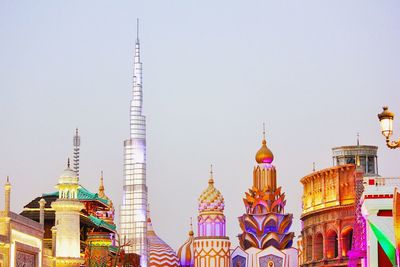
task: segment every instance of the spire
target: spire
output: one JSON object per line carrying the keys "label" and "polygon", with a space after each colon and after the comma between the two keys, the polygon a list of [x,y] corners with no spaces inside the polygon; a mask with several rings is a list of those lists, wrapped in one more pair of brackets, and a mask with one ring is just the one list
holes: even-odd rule
{"label": "spire", "polygon": [[6,184],[10,184],[9,180],[9,176],[7,174],[6,180]]}
{"label": "spire", "polygon": [[357,146],[360,146],[360,144],[359,140],[360,136],[359,132],[357,132]]}
{"label": "spire", "polygon": [[132,119],[132,115],[141,115],[142,111],[142,64],[140,58],[140,51],[139,30],[139,19],[137,19],[137,28],[134,57],[133,76],[133,98],[131,102],[131,117]]}
{"label": "spire", "polygon": [[316,165],[314,161],[313,163],[313,171],[314,173],[316,169]]}
{"label": "spire", "polygon": [[210,175],[209,182],[207,183],[211,184],[209,185],[214,184],[213,170],[213,166],[211,163],[210,168]]}
{"label": "spire", "polygon": [[103,171],[101,171],[100,182],[99,188],[98,190],[98,194],[100,197],[104,197],[105,196],[104,191],[103,175]]}
{"label": "spire", "polygon": [[67,163],[67,168],[70,168],[70,158],[68,156]]}
{"label": "spire", "polygon": [[262,142],[263,144],[266,143],[266,136],[265,125],[265,121],[263,124],[263,141]]}
{"label": "spire", "polygon": [[136,43],[139,43],[139,18],[137,18],[137,30]]}

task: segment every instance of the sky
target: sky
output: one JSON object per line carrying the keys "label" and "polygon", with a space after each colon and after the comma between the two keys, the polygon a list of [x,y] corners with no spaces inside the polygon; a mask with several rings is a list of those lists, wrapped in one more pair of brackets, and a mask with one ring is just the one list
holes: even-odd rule
{"label": "sky", "polygon": [[[333,166],[331,147],[356,144],[356,136],[359,131],[361,144],[378,145],[379,172],[383,176],[400,176],[399,151],[386,148],[377,117],[385,104],[396,114],[400,114],[400,1],[319,1],[30,1],[4,1],[0,1],[0,178],[3,184],[8,174],[12,184],[12,209],[16,212],[38,195],[55,191],[54,187],[72,152],[72,138],[76,127],[80,129],[81,139],[80,184],[92,191],[97,191],[101,169],[104,173],[106,192],[117,208],[122,202],[123,141],[129,137],[129,102],[131,98],[134,44],[136,36],[136,18],[140,18],[140,34],[143,68],[144,113],[147,118],[147,178],[152,221],[157,234],[176,250],[186,240],[191,218],[197,216],[197,199],[207,186],[210,164],[213,164],[215,184],[225,198],[228,235],[235,247],[240,230],[237,218],[245,212],[242,197],[251,185],[255,153],[261,147],[262,125],[265,121],[268,146],[274,153],[279,185],[286,194],[287,202],[286,211],[294,214],[292,229],[298,237],[301,229],[300,221],[302,188],[300,179],[311,172],[314,161],[318,170]],[[400,120],[395,116],[394,138],[400,137]]]}

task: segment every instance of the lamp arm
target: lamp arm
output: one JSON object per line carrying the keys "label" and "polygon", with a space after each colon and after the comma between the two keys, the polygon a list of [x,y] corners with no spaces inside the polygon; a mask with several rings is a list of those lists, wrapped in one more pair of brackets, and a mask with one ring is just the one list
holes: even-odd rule
{"label": "lamp arm", "polygon": [[389,137],[386,138],[386,143],[389,148],[392,149],[400,148],[400,138],[396,141],[390,141]]}

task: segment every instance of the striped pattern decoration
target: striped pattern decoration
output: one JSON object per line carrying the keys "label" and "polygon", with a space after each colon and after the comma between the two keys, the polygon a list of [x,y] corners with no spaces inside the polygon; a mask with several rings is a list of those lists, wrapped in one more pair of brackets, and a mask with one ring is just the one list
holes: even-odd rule
{"label": "striped pattern decoration", "polygon": [[183,245],[179,248],[178,253],[178,257],[180,261],[181,267],[193,267],[194,265],[194,253],[193,246],[194,234],[192,230],[190,231],[189,232],[189,237]]}
{"label": "striped pattern decoration", "polygon": [[148,267],[180,267],[179,260],[172,248],[157,236],[152,227],[151,221],[152,220],[148,219],[147,233],[149,252],[149,260]]}

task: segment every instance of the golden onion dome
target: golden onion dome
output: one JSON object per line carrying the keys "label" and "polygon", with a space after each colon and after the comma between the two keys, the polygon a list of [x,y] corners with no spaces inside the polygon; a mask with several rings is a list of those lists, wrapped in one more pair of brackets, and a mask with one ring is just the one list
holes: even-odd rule
{"label": "golden onion dome", "polygon": [[274,158],[272,151],[267,147],[265,137],[262,142],[262,146],[257,152],[255,158],[257,162],[257,163],[261,164],[262,163],[272,163],[272,162]]}
{"label": "golden onion dome", "polygon": [[208,182],[208,187],[203,191],[198,200],[199,202],[199,212],[215,211],[222,212],[223,212],[224,208],[224,199],[220,191],[214,187],[214,180],[212,174],[212,170],[211,172],[211,176]]}

